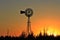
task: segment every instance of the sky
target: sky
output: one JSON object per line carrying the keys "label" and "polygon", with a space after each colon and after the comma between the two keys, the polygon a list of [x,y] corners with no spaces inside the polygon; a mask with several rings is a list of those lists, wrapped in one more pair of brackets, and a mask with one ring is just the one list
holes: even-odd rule
{"label": "sky", "polygon": [[27,27],[27,18],[24,14],[20,14],[20,10],[25,10],[27,8],[32,8],[33,10],[33,16],[31,18],[31,28],[34,34],[36,35],[40,33],[41,31],[43,33],[44,28],[48,34],[56,34],[60,35],[60,30],[59,32],[60,28],[60,0],[0,0],[0,36],[6,36],[7,34],[11,36],[16,36],[20,35],[22,31],[26,31]]}

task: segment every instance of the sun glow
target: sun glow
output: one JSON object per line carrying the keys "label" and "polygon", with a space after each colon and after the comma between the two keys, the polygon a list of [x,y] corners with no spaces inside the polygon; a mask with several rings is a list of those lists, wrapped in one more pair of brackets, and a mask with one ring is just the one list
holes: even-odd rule
{"label": "sun glow", "polygon": [[56,37],[58,35],[57,31],[53,30],[49,30],[45,32],[45,34],[46,32],[48,36],[54,35],[52,36]]}
{"label": "sun glow", "polygon": [[53,35],[53,36],[57,36],[57,33],[48,33],[47,32],[48,36]]}
{"label": "sun glow", "polygon": [[48,28],[46,27],[44,32],[44,29],[41,29],[41,31],[37,30],[35,31],[37,35],[38,33],[38,36],[40,32],[43,36],[45,31],[45,34],[46,32],[48,36],[54,35],[53,36],[55,37],[59,35],[58,32],[58,30],[55,30],[58,28],[53,28],[56,26],[49,26]]}

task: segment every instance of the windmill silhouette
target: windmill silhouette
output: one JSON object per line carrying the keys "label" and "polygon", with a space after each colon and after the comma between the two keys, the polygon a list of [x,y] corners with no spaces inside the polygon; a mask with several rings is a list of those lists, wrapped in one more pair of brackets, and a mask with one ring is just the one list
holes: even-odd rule
{"label": "windmill silhouette", "polygon": [[33,14],[33,10],[30,8],[28,8],[24,11],[20,11],[21,14],[25,14],[26,17],[28,17],[27,26],[27,30],[28,34],[31,34],[31,25],[30,18]]}

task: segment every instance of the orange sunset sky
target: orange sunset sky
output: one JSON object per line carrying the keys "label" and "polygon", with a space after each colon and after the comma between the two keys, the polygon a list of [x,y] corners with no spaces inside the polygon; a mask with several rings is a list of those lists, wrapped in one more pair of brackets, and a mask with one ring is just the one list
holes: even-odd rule
{"label": "orange sunset sky", "polygon": [[39,34],[41,31],[43,34],[44,30],[44,28],[47,33],[47,34],[51,35],[49,34],[60,35],[60,0],[0,0],[0,36],[6,36],[8,31],[8,35],[13,36],[19,36],[23,30],[24,31],[26,32],[27,30],[27,18],[23,13],[21,16],[20,11],[21,10],[25,10],[27,8],[32,8],[33,10],[33,16],[31,18],[31,28],[34,34],[35,35]]}

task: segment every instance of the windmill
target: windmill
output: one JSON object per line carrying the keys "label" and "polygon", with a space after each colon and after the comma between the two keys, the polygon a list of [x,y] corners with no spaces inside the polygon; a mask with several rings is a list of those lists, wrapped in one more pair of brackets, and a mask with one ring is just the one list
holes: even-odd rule
{"label": "windmill", "polygon": [[33,14],[33,10],[30,8],[28,8],[24,11],[21,10],[20,12],[21,14],[25,14],[26,17],[28,17],[27,24],[27,30],[28,34],[31,34],[31,25],[30,18]]}

